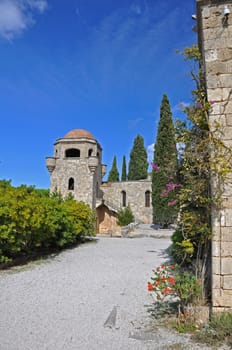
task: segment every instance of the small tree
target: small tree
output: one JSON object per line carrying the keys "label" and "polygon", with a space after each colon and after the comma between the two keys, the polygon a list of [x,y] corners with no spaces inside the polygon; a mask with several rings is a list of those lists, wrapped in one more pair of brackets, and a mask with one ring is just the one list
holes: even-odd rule
{"label": "small tree", "polygon": [[118,219],[117,223],[121,226],[125,226],[129,224],[134,221],[134,216],[131,209],[129,205],[126,207],[121,209],[118,213]]}
{"label": "small tree", "polygon": [[147,177],[147,171],[148,167],[147,154],[146,150],[144,146],[144,140],[142,136],[138,134],[134,140],[134,142],[133,147],[130,153],[129,169],[128,174],[128,180],[137,180],[146,179]]}
{"label": "small tree", "polygon": [[111,170],[110,170],[108,178],[108,182],[118,182],[119,180],[119,173],[117,167],[117,163],[116,156],[114,156],[114,157]]}
{"label": "small tree", "polygon": [[176,202],[175,201],[176,194],[175,187],[176,189],[178,163],[175,133],[169,101],[167,95],[164,94],[162,99],[160,111],[160,118],[158,128],[157,136],[154,149],[154,155],[152,177],[152,193],[153,219],[154,223],[159,224],[164,227],[173,222],[177,214]]}
{"label": "small tree", "polygon": [[127,179],[126,163],[126,158],[124,154],[123,159],[122,168],[121,181],[126,181]]}

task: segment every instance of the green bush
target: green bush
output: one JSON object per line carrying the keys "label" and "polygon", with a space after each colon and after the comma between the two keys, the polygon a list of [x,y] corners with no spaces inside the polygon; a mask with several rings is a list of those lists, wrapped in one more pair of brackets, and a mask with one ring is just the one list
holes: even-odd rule
{"label": "green bush", "polygon": [[91,236],[95,235],[95,215],[88,205],[82,202],[78,202],[71,198],[63,199],[58,194],[48,195],[47,191],[37,190],[32,187],[27,187],[23,185],[17,188],[12,187],[8,181],[0,181],[0,264],[14,260],[17,257],[30,255],[31,253],[39,250],[64,247],[75,243],[84,236]]}
{"label": "green bush", "polygon": [[118,212],[118,218],[117,223],[121,226],[125,226],[129,224],[134,221],[134,216],[131,210],[130,206],[128,206],[122,209]]}

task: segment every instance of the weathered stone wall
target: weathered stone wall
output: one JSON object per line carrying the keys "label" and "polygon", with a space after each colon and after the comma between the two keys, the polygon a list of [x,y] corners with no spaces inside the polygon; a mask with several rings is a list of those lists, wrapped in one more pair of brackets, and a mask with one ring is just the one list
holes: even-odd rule
{"label": "weathered stone wall", "polygon": [[[102,185],[101,188],[104,194],[103,199],[105,200],[105,204],[112,208],[116,210],[122,208],[122,191],[125,191],[126,195],[126,205],[130,205],[132,211],[134,215],[137,222],[141,222],[149,224],[153,223],[152,222],[152,214],[151,195],[152,187],[151,180],[147,179],[149,180],[131,181],[108,183]],[[150,206],[148,207],[145,206],[145,194],[148,190],[150,193]]]}
{"label": "weathered stone wall", "polygon": [[[197,19],[199,38],[199,42],[203,57],[203,67],[205,72],[207,92],[209,101],[214,101],[210,115],[211,128],[216,120],[221,123],[221,136],[225,144],[232,147],[232,0],[197,0]],[[232,173],[230,179],[226,182],[223,195],[223,210],[214,212],[212,221],[213,227],[212,252],[212,305],[215,310],[227,308],[232,308]],[[224,16],[224,7],[226,4],[230,12],[228,16]]]}

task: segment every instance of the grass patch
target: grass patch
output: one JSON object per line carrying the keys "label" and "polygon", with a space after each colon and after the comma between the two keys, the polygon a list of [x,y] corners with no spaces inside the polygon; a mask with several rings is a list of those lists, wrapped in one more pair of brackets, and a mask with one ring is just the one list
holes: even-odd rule
{"label": "grass patch", "polygon": [[213,315],[211,319],[208,324],[207,324],[200,330],[193,335],[192,338],[195,341],[207,344],[212,346],[216,346],[225,343],[232,349],[232,313],[226,312],[222,312],[222,313],[215,315]]}

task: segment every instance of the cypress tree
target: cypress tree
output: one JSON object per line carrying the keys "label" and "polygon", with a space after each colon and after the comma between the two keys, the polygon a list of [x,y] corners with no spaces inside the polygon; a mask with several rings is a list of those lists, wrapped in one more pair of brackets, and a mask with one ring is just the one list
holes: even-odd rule
{"label": "cypress tree", "polygon": [[123,159],[122,168],[121,181],[126,181],[127,179],[126,163],[126,158],[124,154]]}
{"label": "cypress tree", "polygon": [[116,156],[114,156],[114,157],[111,170],[110,170],[108,178],[108,182],[118,182],[119,180],[119,173],[117,167],[117,163]]}
{"label": "cypress tree", "polygon": [[162,100],[160,110],[160,118],[158,128],[157,136],[154,149],[154,154],[152,176],[152,194],[153,216],[153,222],[162,226],[162,227],[166,227],[175,220],[177,214],[176,199],[176,188],[178,187],[177,180],[178,161],[176,144],[175,133],[169,101],[167,95],[164,94]]}
{"label": "cypress tree", "polygon": [[146,179],[147,177],[147,171],[148,167],[147,154],[146,150],[144,146],[144,140],[142,136],[138,134],[134,140],[134,142],[133,147],[130,153],[130,157],[128,175],[128,180],[135,180]]}

